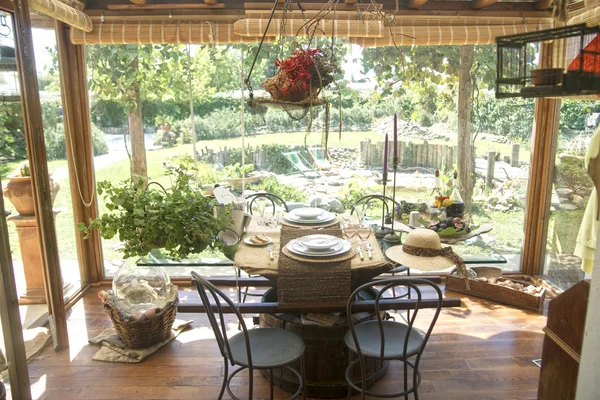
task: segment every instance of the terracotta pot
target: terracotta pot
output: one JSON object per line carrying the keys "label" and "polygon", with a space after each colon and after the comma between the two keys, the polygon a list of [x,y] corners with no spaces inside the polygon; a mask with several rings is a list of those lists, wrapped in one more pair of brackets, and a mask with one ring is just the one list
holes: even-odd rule
{"label": "terracotta pot", "polygon": [[[27,216],[34,215],[34,202],[32,188],[31,177],[27,176],[24,177],[12,175],[7,177],[8,183],[4,189],[3,194],[9,200],[20,215]],[[54,202],[56,195],[60,188],[61,187],[50,178],[51,195],[52,203]]]}

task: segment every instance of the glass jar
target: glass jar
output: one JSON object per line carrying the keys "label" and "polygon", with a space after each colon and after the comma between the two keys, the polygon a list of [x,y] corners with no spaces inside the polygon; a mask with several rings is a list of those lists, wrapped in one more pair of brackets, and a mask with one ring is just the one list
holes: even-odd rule
{"label": "glass jar", "polygon": [[113,290],[116,302],[119,307],[128,314],[141,314],[151,308],[164,308],[169,299],[168,298],[171,291],[171,282],[169,276],[163,268],[158,266],[148,267],[137,265],[137,259],[131,258],[126,261],[117,271],[113,279]]}

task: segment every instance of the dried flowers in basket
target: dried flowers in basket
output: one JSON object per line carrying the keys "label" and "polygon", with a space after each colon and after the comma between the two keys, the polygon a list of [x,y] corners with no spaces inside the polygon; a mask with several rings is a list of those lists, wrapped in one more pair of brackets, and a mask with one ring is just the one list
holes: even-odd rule
{"label": "dried flowers in basket", "polygon": [[296,49],[289,58],[276,60],[275,64],[279,69],[276,75],[263,81],[262,85],[265,90],[270,93],[273,99],[277,101],[298,102],[308,102],[316,100],[322,89],[330,84],[334,81],[334,75],[340,73],[340,69],[331,55],[325,49],[305,47]]}

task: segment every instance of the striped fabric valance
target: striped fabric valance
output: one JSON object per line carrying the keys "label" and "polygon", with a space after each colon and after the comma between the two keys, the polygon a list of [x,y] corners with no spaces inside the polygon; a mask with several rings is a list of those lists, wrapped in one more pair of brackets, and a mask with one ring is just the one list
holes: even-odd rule
{"label": "striped fabric valance", "polygon": [[588,8],[581,13],[569,19],[567,25],[574,25],[578,24],[585,23],[590,26],[600,25],[600,5],[595,5],[591,8]]}
{"label": "striped fabric valance", "polygon": [[494,44],[496,37],[501,36],[521,33],[533,30],[548,29],[552,27],[552,23],[546,22],[533,26],[518,24],[513,25],[471,26],[399,26],[385,30],[385,35],[381,38],[351,38],[350,42],[366,47],[394,46],[394,44],[398,46],[415,45],[459,45],[472,44],[476,45],[489,44]]}
{"label": "striped fabric valance", "polygon": [[[284,31],[286,36],[305,36],[314,29],[314,36],[330,36],[333,34],[337,37],[360,37],[377,38],[383,36],[385,28],[382,21],[370,20],[363,21],[355,20],[321,20],[316,22],[316,26],[297,19],[285,20]],[[238,21],[234,23],[234,32],[239,35],[247,37],[253,37],[262,36],[267,26],[268,19],[252,18],[246,18]],[[282,20],[278,19],[274,19],[271,23],[267,32],[267,36],[276,37],[281,35],[282,31]]]}
{"label": "striped fabric valance", "polygon": [[56,0],[30,0],[29,3],[30,8],[36,11],[60,21],[80,30],[87,32],[92,31],[93,25],[89,16],[81,11],[71,6]]}
{"label": "striped fabric valance", "polygon": [[71,30],[71,40],[73,44],[205,44],[250,43],[260,41],[260,37],[243,37],[235,34],[233,25],[229,24],[206,22],[199,22],[192,23],[107,23],[96,25],[90,33],[75,29]]}

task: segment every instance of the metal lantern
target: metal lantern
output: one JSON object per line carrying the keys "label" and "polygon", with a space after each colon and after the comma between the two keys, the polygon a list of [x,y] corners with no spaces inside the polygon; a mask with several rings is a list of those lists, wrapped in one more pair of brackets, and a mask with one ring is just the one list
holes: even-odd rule
{"label": "metal lantern", "polygon": [[600,26],[590,27],[583,24],[500,37],[496,38],[497,48],[497,65],[496,98],[521,97],[529,98],[542,97],[585,96],[600,93]]}

